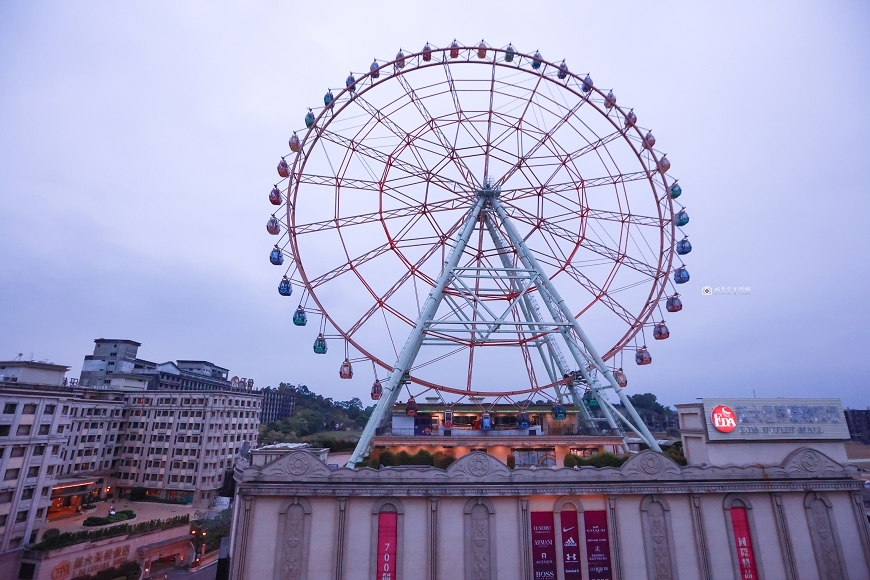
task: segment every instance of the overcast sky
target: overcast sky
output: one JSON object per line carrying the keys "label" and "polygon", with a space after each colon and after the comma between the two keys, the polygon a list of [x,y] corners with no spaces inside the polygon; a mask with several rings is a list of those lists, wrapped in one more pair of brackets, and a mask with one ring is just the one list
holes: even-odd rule
{"label": "overcast sky", "polygon": [[[271,211],[265,197],[275,180],[275,165],[307,107],[319,103],[326,87],[340,87],[347,72],[429,42],[442,47],[454,40],[514,46],[592,73],[597,86],[610,87],[653,129],[683,187],[694,250],[687,261],[692,277],[683,290],[684,310],[668,320],[672,338],[656,345],[653,365],[628,368],[631,392],[655,392],[668,405],[706,396],[838,396],[852,408],[869,406],[868,247],[870,140],[870,4],[863,2],[440,2],[0,2],[0,361],[25,356],[71,366],[75,378],[98,336],[141,341],[140,356],[150,360],[207,359],[263,386],[285,381],[304,384],[333,398],[367,398],[371,377],[339,381],[340,347],[319,358],[311,352],[311,336],[289,324],[296,300],[281,299],[267,254],[273,242],[263,226]],[[750,295],[702,297],[703,286],[750,286]]]}

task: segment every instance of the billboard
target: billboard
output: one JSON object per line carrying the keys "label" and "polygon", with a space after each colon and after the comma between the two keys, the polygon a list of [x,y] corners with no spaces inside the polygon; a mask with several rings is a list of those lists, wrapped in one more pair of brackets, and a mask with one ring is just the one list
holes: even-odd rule
{"label": "billboard", "polygon": [[757,398],[737,399],[703,398],[702,402],[708,439],[712,441],[733,441],[818,440],[846,440],[850,438],[840,399],[828,398]]}

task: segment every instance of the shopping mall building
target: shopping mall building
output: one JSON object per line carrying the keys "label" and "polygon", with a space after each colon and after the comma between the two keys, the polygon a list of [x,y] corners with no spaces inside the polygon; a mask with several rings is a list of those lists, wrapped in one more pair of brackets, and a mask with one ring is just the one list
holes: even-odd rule
{"label": "shopping mall building", "polygon": [[[458,459],[445,470],[433,467],[347,468],[330,465],[305,450],[257,449],[236,467],[237,496],[232,541],[232,577],[284,580],[539,579],[591,580],[730,579],[870,579],[870,537],[862,496],[863,482],[847,463],[844,442],[849,436],[839,399],[706,399],[677,407],[687,464],[683,467],[666,455],[647,450],[632,454],[620,467],[563,468],[559,457],[578,449],[625,451],[617,438],[548,432],[544,427],[524,438],[513,427],[501,443],[497,431],[473,433],[474,422],[460,438],[442,431],[381,433],[375,445],[407,449],[453,450]],[[509,469],[505,457],[531,447],[554,450],[555,466],[521,465]]]}

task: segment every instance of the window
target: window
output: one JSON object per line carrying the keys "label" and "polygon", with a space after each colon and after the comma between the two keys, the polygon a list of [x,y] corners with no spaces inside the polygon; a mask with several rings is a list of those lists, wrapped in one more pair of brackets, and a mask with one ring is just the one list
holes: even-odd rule
{"label": "window", "polygon": [[33,498],[34,492],[34,487],[30,487],[23,490],[21,499],[24,500],[28,500]]}
{"label": "window", "polygon": [[19,436],[25,436],[30,435],[31,431],[32,425],[19,425],[17,429],[17,433],[15,433]]}
{"label": "window", "polygon": [[23,408],[23,414],[27,414],[30,415],[35,414],[37,409],[37,405],[35,404],[25,404]]}
{"label": "window", "polygon": [[10,426],[8,425],[0,425],[0,436],[9,436],[10,432]]}
{"label": "window", "polygon": [[44,414],[51,415],[55,413],[56,406],[52,404],[53,405],[46,405],[44,410]]}
{"label": "window", "polygon": [[37,477],[38,477],[39,473],[39,466],[33,466],[28,469],[27,476],[28,478]]}
{"label": "window", "polygon": [[16,515],[16,523],[18,523],[25,522],[28,516],[28,510],[21,510],[23,511],[19,511]]}
{"label": "window", "polygon": [[22,563],[19,570],[18,579],[21,580],[33,580],[35,575],[35,571],[36,563]]}
{"label": "window", "polygon": [[534,466],[543,467],[555,467],[555,452],[554,448],[541,448],[537,449],[527,448],[525,449],[512,449],[512,453],[515,458],[515,463],[516,467]]}
{"label": "window", "polygon": [[43,424],[39,426],[38,435],[48,435],[50,431],[50,425],[48,424]]}
{"label": "window", "polygon": [[12,491],[3,491],[5,492],[0,492],[0,504],[6,503],[10,503],[12,501],[13,493]]}
{"label": "window", "polygon": [[64,425],[58,425],[57,429],[57,433],[61,435],[64,431]]}
{"label": "window", "polygon": [[0,516],[0,527],[5,526],[7,521],[8,515],[9,514],[3,514],[1,515]]}
{"label": "window", "polygon": [[14,446],[11,451],[10,457],[20,457],[24,456],[26,450],[26,446]]}
{"label": "window", "polygon": [[43,516],[44,512],[44,508],[39,508],[36,513],[36,517],[40,520]]}
{"label": "window", "polygon": [[44,497],[48,497],[51,491],[51,487],[47,486],[42,488],[41,492],[41,496]]}
{"label": "window", "polygon": [[59,445],[53,445],[51,449],[51,455],[55,456],[58,454],[59,450]]}
{"label": "window", "polygon": [[19,476],[20,472],[20,468],[10,468],[12,469],[7,469],[4,475],[4,481],[17,480]]}
{"label": "window", "polygon": [[44,455],[45,451],[45,445],[38,445],[34,447],[33,455],[35,456],[39,456]]}
{"label": "window", "polygon": [[3,414],[14,414],[16,411],[17,407],[17,403],[6,403],[4,406]]}
{"label": "window", "polygon": [[46,470],[47,475],[53,475],[54,473],[55,467],[54,465],[50,465],[49,467],[48,465],[47,472]]}

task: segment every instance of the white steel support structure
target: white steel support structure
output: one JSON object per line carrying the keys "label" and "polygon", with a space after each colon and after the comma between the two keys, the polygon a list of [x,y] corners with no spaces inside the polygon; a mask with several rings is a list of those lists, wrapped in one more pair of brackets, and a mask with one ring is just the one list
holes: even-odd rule
{"label": "white steel support structure", "polygon": [[[585,384],[597,401],[610,428],[622,432],[619,421],[642,438],[652,450],[661,451],[660,447],[620,387],[578,322],[516,230],[499,198],[500,190],[485,182],[463,224],[441,272],[421,309],[413,329],[401,351],[372,414],[347,465],[352,467],[367,455],[377,429],[390,419],[392,410],[423,344],[450,344],[447,340],[431,334],[448,335],[461,332],[470,333],[481,340],[492,340],[501,333],[524,333],[542,336],[534,342],[554,383],[567,375],[564,385],[569,391],[575,404],[581,406],[588,424],[594,422],[577,393],[578,385],[553,338],[554,333],[562,336]],[[502,260],[502,268],[486,267],[460,267],[459,263],[474,231],[481,220],[485,225]],[[467,281],[477,279],[506,280],[517,295],[502,314],[495,312],[476,297]],[[456,300],[444,292],[448,285],[473,308],[477,318],[470,320],[456,306]],[[604,393],[604,389],[614,389],[629,415],[628,419],[609,402]],[[544,321],[533,297],[527,293],[533,286],[540,294],[552,320]],[[456,319],[434,318],[445,297]],[[496,230],[494,220],[496,216],[508,238],[507,247]],[[507,319],[514,309],[521,310],[524,319],[519,321]],[[608,380],[603,387],[592,372],[593,368]],[[513,251],[521,262],[515,267],[507,255]],[[561,400],[562,394],[557,385],[557,398]],[[515,326],[516,330],[502,328]]]}

